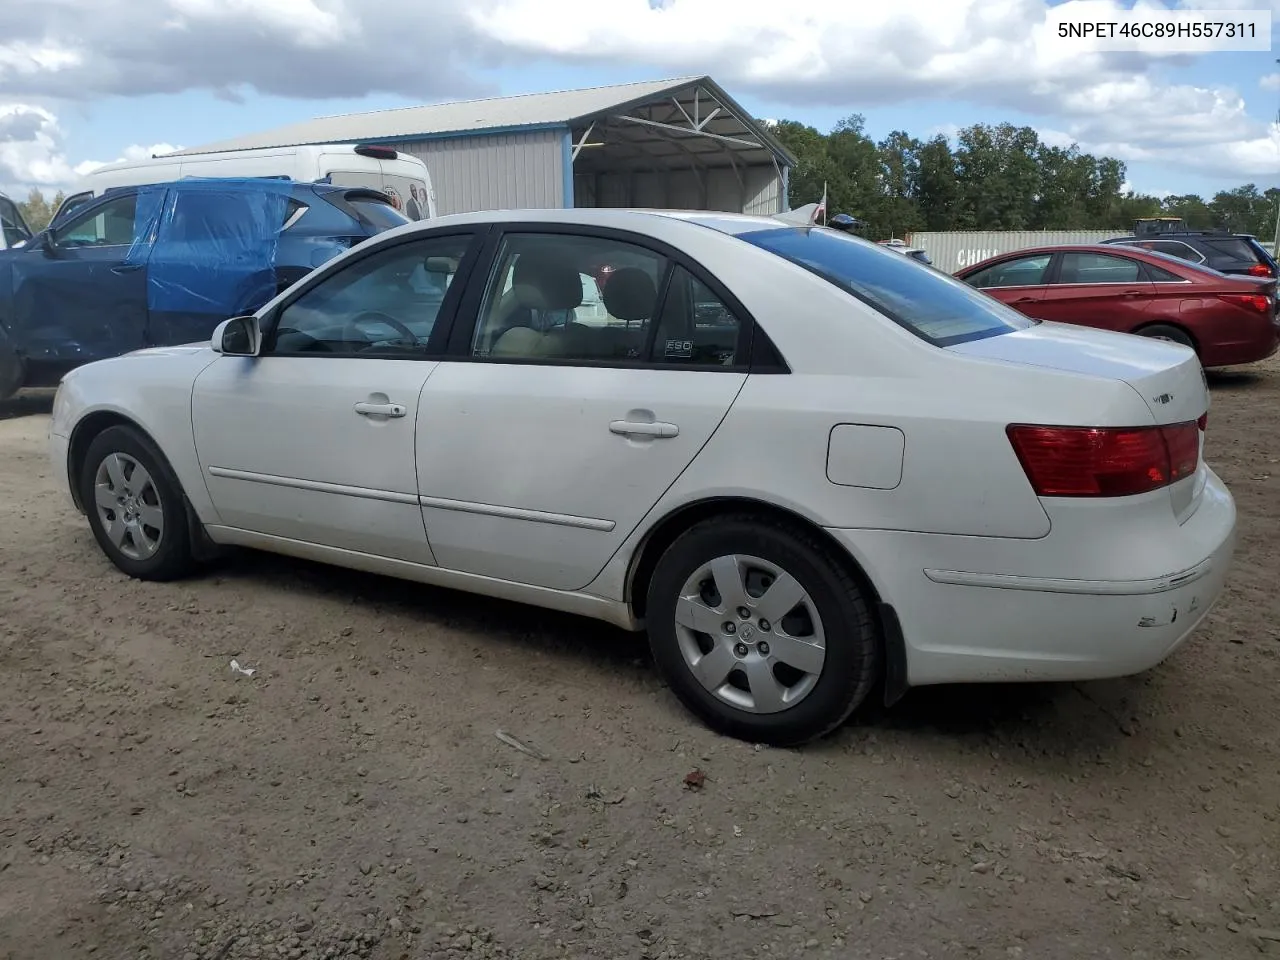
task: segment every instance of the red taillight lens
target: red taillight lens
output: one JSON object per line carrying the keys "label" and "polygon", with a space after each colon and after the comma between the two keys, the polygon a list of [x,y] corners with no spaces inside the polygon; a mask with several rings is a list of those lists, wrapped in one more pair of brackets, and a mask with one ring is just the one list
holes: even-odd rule
{"label": "red taillight lens", "polygon": [[1172,425],[1145,427],[1105,428],[1011,425],[1006,430],[1015,452],[1038,496],[1063,497],[1118,497],[1150,492],[1193,475],[1198,465],[1200,424],[1196,421]]}
{"label": "red taillight lens", "polygon": [[1270,277],[1273,275],[1271,269],[1267,264],[1259,262],[1248,268],[1247,273],[1250,275],[1262,277]]}
{"label": "red taillight lens", "polygon": [[1207,411],[1199,417],[1197,421],[1198,429],[1202,432],[1206,431],[1207,427]]}
{"label": "red taillight lens", "polygon": [[1262,294],[1251,294],[1220,294],[1219,299],[1241,307],[1245,309],[1265,314],[1270,311],[1272,302],[1271,298]]}

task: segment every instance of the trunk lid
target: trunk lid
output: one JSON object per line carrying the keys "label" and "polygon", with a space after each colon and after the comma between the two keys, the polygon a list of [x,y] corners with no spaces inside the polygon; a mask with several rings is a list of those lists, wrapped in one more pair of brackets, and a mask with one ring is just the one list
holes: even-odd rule
{"label": "trunk lid", "polygon": [[[1208,412],[1210,398],[1203,370],[1194,352],[1178,344],[1084,327],[1044,322],[1023,330],[946,347],[949,351],[974,357],[1048,368],[1123,381],[1141,396],[1156,424],[1165,425],[1195,421]],[[1181,522],[1193,513],[1206,481],[1201,432],[1199,462],[1194,475],[1168,487],[1175,514]]]}

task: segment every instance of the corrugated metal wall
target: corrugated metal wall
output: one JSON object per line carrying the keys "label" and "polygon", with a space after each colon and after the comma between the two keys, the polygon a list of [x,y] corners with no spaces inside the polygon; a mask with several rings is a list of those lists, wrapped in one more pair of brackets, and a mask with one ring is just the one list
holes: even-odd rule
{"label": "corrugated metal wall", "polygon": [[435,190],[439,215],[483,210],[525,208],[560,208],[564,206],[563,155],[563,133],[554,129],[526,132],[447,138],[397,143],[396,148],[419,157],[426,163]]}
{"label": "corrugated metal wall", "polygon": [[702,172],[702,181],[690,170],[676,170],[663,173],[649,172],[626,172],[574,175],[574,200],[577,207],[637,207],[679,209],[704,209],[721,211],[772,214],[782,212],[782,182],[774,167],[746,167],[741,183],[732,169],[714,169]]}
{"label": "corrugated metal wall", "polygon": [[1104,239],[1126,234],[1125,230],[1058,230],[1054,231],[973,231],[917,232],[906,236],[907,242],[926,251],[936,267],[947,272],[952,272],[998,254],[1043,245],[1099,242]]}

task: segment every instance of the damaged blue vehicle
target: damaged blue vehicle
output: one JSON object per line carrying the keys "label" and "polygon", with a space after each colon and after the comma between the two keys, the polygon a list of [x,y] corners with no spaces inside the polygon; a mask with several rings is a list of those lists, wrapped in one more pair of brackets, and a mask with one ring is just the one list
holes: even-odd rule
{"label": "damaged blue vehicle", "polygon": [[321,264],[368,238],[409,221],[377,190],[273,179],[186,179],[175,182],[114,189],[66,214],[17,248],[0,250],[0,400],[25,387],[53,386],[73,367],[147,347],[183,344],[208,339],[219,322],[231,316],[250,313]]}

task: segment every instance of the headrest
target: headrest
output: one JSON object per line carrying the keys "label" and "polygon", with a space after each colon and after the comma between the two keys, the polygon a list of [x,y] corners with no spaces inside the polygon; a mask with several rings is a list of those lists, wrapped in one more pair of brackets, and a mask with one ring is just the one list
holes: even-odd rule
{"label": "headrest", "polygon": [[619,269],[608,276],[601,292],[604,305],[610,315],[628,322],[650,319],[656,311],[657,290],[653,280],[645,270],[633,267]]}
{"label": "headrest", "polygon": [[567,310],[577,308],[582,302],[583,292],[581,278],[576,269],[562,259],[540,252],[532,251],[520,254],[513,271],[512,284],[521,303],[545,310]]}

